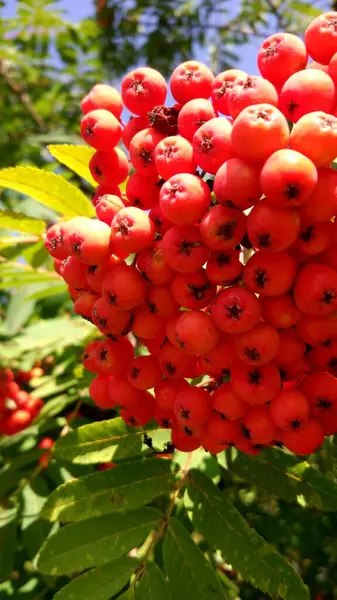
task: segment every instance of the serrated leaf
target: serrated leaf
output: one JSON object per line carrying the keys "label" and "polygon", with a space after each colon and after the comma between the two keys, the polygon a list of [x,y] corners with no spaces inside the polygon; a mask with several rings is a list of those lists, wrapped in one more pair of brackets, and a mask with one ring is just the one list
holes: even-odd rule
{"label": "serrated leaf", "polygon": [[94,150],[88,146],[82,145],[59,144],[53,145],[48,145],[48,149],[54,158],[69,168],[96,188],[97,185],[90,172],[88,165],[94,153]]}
{"label": "serrated leaf", "polygon": [[203,474],[193,469],[189,474],[188,494],[193,503],[190,514],[193,524],[213,547],[221,551],[224,559],[240,572],[241,576],[263,591],[280,597],[286,600],[309,600],[308,592],[302,581],[291,565],[253,529],[225,495]]}
{"label": "serrated leaf", "polygon": [[17,541],[17,512],[16,508],[4,509],[0,507],[0,581],[5,580],[11,573],[14,567],[14,563]]}
{"label": "serrated leaf", "polygon": [[41,220],[32,218],[25,215],[21,213],[8,210],[0,210],[0,224],[1,228],[27,233],[31,233],[33,235],[40,236],[44,233],[46,226],[45,222]]}
{"label": "serrated leaf", "polygon": [[54,597],[55,600],[108,600],[122,589],[127,583],[137,567],[138,560],[130,558],[122,558],[95,569],[94,569],[76,578],[60,590]]}
{"label": "serrated leaf", "polygon": [[124,464],[104,472],[91,474],[63,484],[51,493],[43,509],[42,516],[51,521],[79,521],[109,513],[122,509],[128,510],[133,509],[148,503],[157,497],[169,491],[174,478],[170,471],[170,462],[153,458]]}
{"label": "serrated leaf", "polygon": [[94,216],[94,211],[93,206],[81,191],[61,176],[33,167],[28,167],[20,166],[15,168],[8,168],[0,170],[0,186],[14,190],[22,194],[30,197],[50,208],[67,217],[82,216]]}
{"label": "serrated leaf", "polygon": [[161,513],[157,510],[152,508],[141,508],[122,514],[113,514],[95,518],[63,527],[56,532],[42,547],[38,562],[38,568],[44,573],[48,573],[54,576],[62,574],[69,574],[95,566],[99,566],[126,554],[133,548],[143,543],[146,538],[152,530],[157,528],[162,517]]}
{"label": "serrated leaf", "polygon": [[233,464],[233,471],[241,477],[250,481],[273,494],[288,501],[296,501],[298,496],[302,495],[307,505],[329,511],[337,511],[337,484],[305,461],[299,461],[293,456],[277,450],[268,449],[253,458],[243,454],[239,453]]}
{"label": "serrated leaf", "polygon": [[94,423],[80,427],[76,430],[70,432],[65,436],[58,440],[54,447],[55,454],[73,462],[83,464],[92,464],[96,462],[107,462],[113,459],[120,459],[140,455],[142,448],[142,441],[146,432],[151,434],[152,430],[151,426],[141,429],[128,427],[121,417],[115,419]]}
{"label": "serrated leaf", "polygon": [[171,595],[174,600],[184,600],[187,598],[193,598],[193,600],[224,600],[226,597],[225,591],[221,586],[216,574],[209,563],[205,558],[202,552],[196,545],[188,532],[177,518],[171,518],[169,522],[163,545],[163,554],[165,570],[168,580],[168,585]]}
{"label": "serrated leaf", "polygon": [[135,593],[135,600],[171,600],[171,597],[167,583],[162,572],[156,564],[157,563],[146,563],[144,574],[143,574],[139,584],[136,588]]}

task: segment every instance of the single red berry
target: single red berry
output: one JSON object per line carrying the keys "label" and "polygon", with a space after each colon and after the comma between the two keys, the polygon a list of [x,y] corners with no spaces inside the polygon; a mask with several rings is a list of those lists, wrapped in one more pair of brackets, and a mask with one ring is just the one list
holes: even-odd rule
{"label": "single red berry", "polygon": [[313,59],[324,65],[328,64],[330,60],[337,50],[337,12],[330,11],[320,15],[311,21],[305,32],[305,37],[304,39],[308,52]]}
{"label": "single red berry", "polygon": [[171,281],[175,273],[164,260],[162,248],[160,242],[156,242],[151,246],[142,250],[137,257],[137,268],[142,273],[143,277],[146,281],[155,285],[162,285]]}
{"label": "single red berry", "polygon": [[160,207],[164,215],[168,220],[177,225],[191,225],[205,214],[211,202],[211,194],[207,185],[203,180],[196,176],[188,173],[182,173],[171,177],[161,188],[159,197]]}
{"label": "single red berry", "polygon": [[249,409],[249,405],[240,398],[233,390],[230,383],[224,383],[218,387],[212,397],[212,408],[213,412],[219,415],[223,419],[228,419],[235,420],[243,418]]}
{"label": "single red berry", "polygon": [[123,104],[121,96],[116,89],[106,84],[96,84],[84,98],[81,103],[81,107],[83,114],[86,114],[97,109],[104,109],[110,112],[118,119],[120,118],[123,108]]}
{"label": "single red berry", "polygon": [[214,79],[212,83],[212,101],[215,109],[221,113],[225,115],[229,115],[228,108],[228,96],[231,90],[239,79],[247,77],[246,73],[240,70],[236,69],[229,69],[217,75]]}
{"label": "single red berry", "polygon": [[267,444],[273,441],[277,438],[277,428],[271,416],[269,408],[265,405],[263,406],[255,406],[250,409],[243,419],[243,436],[255,445]]}
{"label": "single red berry", "polygon": [[107,186],[116,185],[123,182],[127,177],[129,173],[129,165],[128,160],[124,152],[118,148],[113,149],[108,152],[96,151],[90,160],[89,164],[89,168],[92,176],[97,183],[106,185]]}
{"label": "single red berry", "polygon": [[250,330],[257,324],[260,319],[260,305],[256,296],[246,288],[235,286],[225,289],[218,294],[212,305],[211,310],[212,319],[219,329],[227,333],[243,333]]}
{"label": "single red berry", "polygon": [[110,229],[107,224],[97,220],[90,219],[86,217],[75,217],[68,223],[69,237],[69,243],[70,255],[76,258],[81,262],[87,265],[95,265],[106,261],[112,253],[110,245]]}
{"label": "single red berry", "polygon": [[126,372],[132,363],[134,356],[134,350],[130,341],[126,338],[122,338],[115,340],[107,338],[107,339],[100,341],[94,351],[94,357],[97,367],[98,372],[103,375],[119,375]]}
{"label": "single red berry", "polygon": [[143,130],[148,128],[148,124],[149,126],[147,115],[143,114],[145,115],[139,117],[135,117],[131,116],[130,119],[124,128],[122,135],[122,140],[126,148],[129,149],[130,144],[134,136],[139,132]]}
{"label": "single red berry", "polygon": [[206,66],[199,62],[195,61],[188,61],[177,66],[173,72],[170,82],[170,86],[171,92],[176,101],[183,104],[195,98],[209,98],[212,90],[212,84],[214,77],[211,71]]}
{"label": "single red berry", "polygon": [[229,208],[236,208],[240,210],[245,210],[256,203],[261,198],[260,177],[260,168],[249,162],[240,158],[230,158],[216,171],[214,182],[214,193],[218,202]]}
{"label": "single red berry", "polygon": [[76,258],[72,256],[68,256],[67,258],[63,260],[60,266],[59,273],[66,283],[70,285],[76,289],[88,289],[89,285],[86,277],[87,273],[88,266],[81,262]]}
{"label": "single red berry", "polygon": [[272,402],[270,406],[270,414],[273,421],[279,429],[286,429],[295,430],[303,426],[308,421],[310,410],[309,403],[305,395],[299,391],[295,390],[282,390]]}
{"label": "single red berry", "polygon": [[292,208],[281,208],[273,206],[264,199],[254,206],[247,218],[247,232],[250,240],[255,248],[265,250],[269,252],[276,252],[287,249],[296,239],[300,230],[300,220],[298,212]]}
{"label": "single red berry", "polygon": [[173,411],[177,421],[183,425],[191,426],[196,425],[202,426],[207,422],[211,414],[211,399],[208,393],[204,389],[191,386],[182,388],[175,397]]}
{"label": "single red berry", "polygon": [[81,121],[81,135],[84,141],[97,150],[109,152],[112,148],[118,144],[121,138],[122,132],[122,128],[120,123],[116,117],[109,111],[102,109],[96,109],[84,115]]}
{"label": "single red berry", "polygon": [[126,194],[129,205],[136,207],[143,210],[148,210],[154,207],[158,204],[159,198],[160,186],[158,178],[156,176],[150,177],[142,175],[137,172],[133,172],[127,180],[126,189]]}
{"label": "single red berry", "polygon": [[[184,352],[191,355],[196,355],[208,352],[219,342],[219,333],[210,316],[202,311],[194,310],[182,312],[175,326],[175,335],[181,349]],[[202,330],[202,335],[199,334]]]}
{"label": "single red berry", "polygon": [[232,147],[231,138],[232,127],[228,119],[224,118],[214,118],[209,120],[198,128],[193,137],[193,157],[196,164],[202,169],[207,172],[215,175],[223,163],[234,156],[234,151]]}
{"label": "single red berry", "polygon": [[235,119],[243,109],[254,104],[260,104],[264,103],[276,106],[278,102],[278,95],[276,89],[270,82],[263,78],[258,76],[250,76],[248,75],[237,80],[235,83],[228,96],[228,113]]}
{"label": "single red berry", "polygon": [[111,377],[107,375],[97,375],[92,381],[89,387],[89,392],[90,396],[93,401],[99,408],[106,409],[112,408],[116,405],[112,401],[109,395],[109,384]]}
{"label": "single red berry", "polygon": [[313,372],[315,373],[310,373],[301,381],[298,389],[307,397],[310,407],[310,412],[315,418],[319,418],[323,415],[328,415],[337,414],[337,381],[335,377],[329,373],[325,372]]}
{"label": "single red berry", "polygon": [[234,337],[229,335],[225,336],[223,333],[217,345],[209,351],[198,356],[198,361],[202,372],[213,377],[230,377],[230,372],[236,358],[235,355],[233,341]]}
{"label": "single red berry", "polygon": [[222,251],[231,249],[237,245],[242,239],[245,232],[246,224],[246,217],[244,213],[235,209],[227,208],[221,205],[216,205],[209,210],[202,219],[200,225],[200,232],[206,245],[213,250]]}
{"label": "single red berry", "polygon": [[251,256],[246,265],[244,271],[244,281],[246,285],[250,290],[263,296],[278,296],[287,292],[294,283],[296,275],[296,264],[292,257],[286,252],[278,252],[272,253],[262,250]]}
{"label": "single red berry", "polygon": [[280,336],[277,330],[270,325],[263,323],[259,323],[247,332],[241,334],[235,338],[234,343],[236,353],[239,359],[249,365],[261,365],[266,364],[273,360],[278,353],[280,342]]}
{"label": "single red berry", "polygon": [[121,92],[123,101],[127,109],[131,112],[137,115],[143,116],[155,106],[164,104],[167,91],[167,87],[164,77],[157,71],[148,67],[139,67],[127,74],[122,81],[122,88]]}
{"label": "single red berry", "polygon": [[155,403],[153,396],[149,392],[143,391],[139,402],[135,407],[131,408],[124,408],[120,410],[120,415],[127,424],[132,427],[139,427],[147,425],[154,417]]}
{"label": "single red berry", "polygon": [[263,404],[272,400],[279,392],[281,388],[281,378],[278,368],[272,363],[260,366],[250,366],[238,361],[231,369],[231,384],[234,392],[247,403],[251,405]]}
{"label": "single red berry", "polygon": [[186,274],[180,273],[176,274],[171,283],[171,287],[173,295],[177,303],[181,306],[188,309],[199,309],[207,307],[214,300],[216,293],[216,285],[211,283],[208,278],[205,270],[201,269],[194,273]]}
{"label": "single red berry", "polygon": [[183,137],[177,135],[166,138],[159,142],[155,149],[154,156],[156,168],[159,174],[163,179],[168,180],[173,176],[182,173],[188,173],[193,174],[196,168],[196,164],[193,155],[193,149],[191,143]]}
{"label": "single red berry", "polygon": [[146,290],[146,285],[144,280],[135,267],[122,264],[123,265],[118,265],[107,274],[103,281],[102,288],[103,297],[111,304],[115,304],[120,310],[129,310],[136,307],[145,300]]}
{"label": "single red berry", "polygon": [[289,120],[295,123],[304,115],[316,111],[322,111],[328,113],[332,113],[335,103],[335,93],[334,82],[328,74],[316,69],[306,69],[296,73],[289,77],[282,87],[279,98],[279,105],[280,109]]}
{"label": "single red berry", "polygon": [[45,242],[45,246],[50,255],[59,260],[64,260],[69,254],[68,226],[68,222],[64,223],[57,223],[49,228],[46,234]]}
{"label": "single red berry", "polygon": [[295,454],[300,455],[307,455],[313,453],[317,448],[323,444],[324,436],[322,428],[318,421],[313,418],[305,423],[301,428],[285,431],[282,433],[282,442],[286,448]]}
{"label": "single red berry", "polygon": [[282,86],[285,82],[292,74],[305,68],[307,63],[308,57],[306,46],[300,38],[292,34],[283,32],[271,35],[266,38],[263,43],[258,54],[258,67],[261,74],[264,78],[270,81],[277,86]]}
{"label": "single red berry", "polygon": [[124,334],[132,320],[132,316],[130,311],[122,311],[114,304],[109,303],[107,299],[103,297],[99,297],[93,305],[91,318],[92,322],[100,331],[106,335],[119,336]]}
{"label": "single red berry", "polygon": [[170,343],[166,342],[159,351],[158,356],[158,363],[162,374],[171,379],[180,379],[183,377],[189,377],[195,366],[195,357],[187,355],[181,350]]}
{"label": "single red berry", "polygon": [[192,225],[181,225],[170,228],[165,234],[161,244],[164,261],[174,270],[183,273],[190,273],[201,268],[207,260],[209,253],[209,249],[204,243],[198,228]]}
{"label": "single red berry", "polygon": [[278,329],[283,329],[292,327],[300,322],[302,315],[301,311],[297,307],[291,293],[287,291],[287,293],[269,297],[264,295],[259,298],[261,306],[262,316],[263,320]]}
{"label": "single red berry", "polygon": [[95,208],[97,218],[101,221],[105,223],[109,226],[111,226],[112,221],[117,213],[124,208],[124,204],[120,197],[114,195],[110,195],[106,194],[101,196],[97,202]]}
{"label": "single red berry", "polygon": [[310,263],[302,268],[297,276],[294,288],[294,296],[296,304],[301,311],[305,314],[313,316],[325,316],[331,314],[337,310],[337,272],[326,265],[318,263]]}

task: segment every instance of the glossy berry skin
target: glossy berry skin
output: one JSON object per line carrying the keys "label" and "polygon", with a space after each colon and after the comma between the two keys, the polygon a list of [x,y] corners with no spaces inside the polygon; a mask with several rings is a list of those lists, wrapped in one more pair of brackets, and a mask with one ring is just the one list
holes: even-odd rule
{"label": "glossy berry skin", "polygon": [[97,218],[101,221],[105,223],[109,226],[111,226],[112,221],[116,214],[123,208],[124,208],[124,204],[120,197],[115,195],[109,195],[107,194],[100,197],[96,204],[95,209]]}
{"label": "glossy berry skin", "polygon": [[317,17],[310,23],[305,32],[305,43],[311,57],[316,61],[326,66],[337,50],[337,37],[336,26],[337,12],[330,11],[322,14]]}
{"label": "glossy berry skin", "polygon": [[154,393],[155,393],[156,404],[162,409],[168,411],[172,411],[174,406],[174,400],[178,393],[184,389],[188,389],[189,385],[185,379],[165,379],[159,382],[155,387]]}
{"label": "glossy berry skin", "polygon": [[289,147],[292,149],[301,153],[307,157],[318,167],[327,166],[334,160],[336,152],[337,136],[337,118],[322,111],[316,111],[303,116],[299,119],[292,129],[289,140]]}
{"label": "glossy berry skin", "polygon": [[88,289],[89,285],[86,277],[88,266],[76,258],[72,256],[68,256],[65,260],[63,260],[60,266],[59,273],[66,283],[70,285],[76,289]]}
{"label": "glossy berry skin", "polygon": [[234,152],[231,141],[231,135],[232,127],[227,118],[213,118],[202,125],[195,133],[193,137],[193,158],[195,163],[202,169],[207,172],[215,175],[218,170],[224,162],[234,156]]}
{"label": "glossy berry skin", "polygon": [[244,401],[251,405],[263,404],[272,400],[279,393],[281,386],[281,379],[278,368],[272,363],[260,366],[250,366],[238,361],[231,370],[231,385],[234,392]]}
{"label": "glossy berry skin", "polygon": [[258,322],[260,318],[260,306],[258,300],[254,294],[247,289],[242,287],[234,286],[222,290],[217,296],[211,307],[211,315],[213,320],[219,329],[224,332],[237,334],[246,332],[253,328]]}
{"label": "glossy berry skin", "polygon": [[188,173],[175,175],[165,182],[160,191],[159,199],[160,207],[164,215],[168,220],[177,225],[191,225],[205,214],[211,202],[211,193],[206,183],[196,176]]}
{"label": "glossy berry skin", "polygon": [[263,320],[278,329],[285,329],[293,326],[299,323],[302,317],[302,313],[297,307],[291,293],[287,292],[276,296],[261,296],[260,301]]}
{"label": "glossy berry skin", "polygon": [[168,378],[174,380],[190,376],[195,366],[195,358],[188,355],[178,348],[169,342],[165,342],[160,349],[158,353],[158,364],[163,375]]}
{"label": "glossy berry skin", "polygon": [[108,259],[112,253],[110,243],[110,229],[107,224],[97,220],[92,220],[86,217],[76,217],[69,222],[69,247],[70,255],[86,265],[96,265]]}
{"label": "glossy berry skin", "polygon": [[267,79],[276,86],[282,86],[285,82],[292,74],[305,68],[308,60],[308,55],[306,47],[302,40],[293,34],[281,32],[271,35],[264,40],[258,54],[258,67],[262,76]]}
{"label": "glossy berry skin", "polygon": [[271,204],[282,208],[295,207],[302,205],[308,200],[315,189],[318,179],[317,169],[310,159],[304,156],[299,152],[289,149],[286,149],[278,151],[271,155],[264,165],[261,172],[260,179],[261,190]]}
{"label": "glossy berry skin", "polygon": [[153,356],[149,355],[147,356],[139,356],[133,359],[128,370],[128,379],[132,386],[140,390],[147,390],[155,387],[161,379],[161,372],[156,360]]}
{"label": "glossy berry skin", "polygon": [[305,314],[313,316],[326,316],[333,313],[337,310],[337,273],[327,265],[316,263],[312,263],[303,267],[297,276],[294,288],[294,296],[296,304],[301,311]]}
{"label": "glossy berry skin", "polygon": [[97,150],[105,151],[109,151],[120,142],[122,132],[122,128],[120,123],[112,113],[103,109],[98,109],[88,113],[82,118],[81,125],[81,135],[84,141]]}
{"label": "glossy berry skin", "polygon": [[140,396],[139,401],[134,407],[130,408],[124,408],[120,410],[120,415],[127,424],[132,427],[139,427],[144,426],[148,423],[154,418],[155,404],[153,397],[151,394],[145,391],[142,391]]}
{"label": "glossy berry skin", "polygon": [[156,146],[165,136],[157,131],[153,128],[147,128],[137,133],[132,139],[129,146],[130,158],[132,164],[140,175],[154,177],[158,175],[156,167],[154,155]]}
{"label": "glossy berry skin", "polygon": [[206,265],[206,271],[209,281],[218,285],[223,286],[234,284],[241,278],[244,267],[240,260],[240,252],[237,250],[224,250],[222,251],[212,251]]}
{"label": "glossy berry skin", "polygon": [[155,163],[157,171],[163,179],[167,180],[171,177],[180,173],[194,173],[196,166],[193,156],[193,151],[191,143],[186,139],[180,136],[171,136],[164,139],[157,144],[154,154]]}
{"label": "glossy berry skin", "polygon": [[304,425],[309,420],[310,408],[309,403],[305,395],[299,391],[295,390],[282,390],[272,402],[270,406],[270,414],[275,425],[280,429],[291,430],[295,430]]}
{"label": "glossy berry skin", "polygon": [[237,245],[241,240],[245,232],[246,220],[245,214],[235,209],[227,208],[221,205],[216,205],[209,210],[202,219],[200,225],[200,232],[206,245],[213,250],[222,251],[231,249]]}
{"label": "glossy berry skin", "polygon": [[260,177],[260,168],[249,162],[241,158],[230,158],[216,171],[214,182],[214,193],[218,202],[229,208],[235,208],[241,210],[245,210],[256,203],[261,198]]}
{"label": "glossy berry skin", "polygon": [[121,253],[130,254],[135,253],[151,245],[154,235],[154,226],[148,214],[140,209],[135,207],[126,207],[118,211],[111,224],[111,243],[117,254]]}
{"label": "glossy berry skin", "polygon": [[214,79],[212,83],[212,101],[215,109],[219,112],[225,115],[229,115],[228,108],[228,96],[230,91],[238,80],[243,78],[247,76],[246,72],[236,69],[229,69],[217,75]]}
{"label": "glossy berry skin", "polygon": [[272,419],[269,408],[265,406],[253,406],[243,419],[243,433],[244,437],[254,444],[268,444],[277,438],[277,428]]}
{"label": "glossy berry skin", "polygon": [[249,409],[249,405],[233,392],[230,383],[224,383],[218,387],[212,397],[212,412],[224,419],[231,419],[235,420],[243,418]]}
{"label": "glossy berry skin", "polygon": [[247,218],[247,230],[248,236],[253,246],[258,249],[270,252],[278,252],[287,249],[296,239],[300,230],[300,220],[298,212],[292,208],[285,208],[275,207],[264,199],[253,207]]}
{"label": "glossy berry skin", "polygon": [[325,73],[316,69],[306,69],[294,74],[286,81],[281,90],[279,100],[280,109],[289,120],[295,123],[304,115],[314,111],[321,111],[331,113],[335,103],[335,90],[333,80]]}
{"label": "glossy berry skin", "polygon": [[104,109],[108,111],[118,119],[120,118],[123,108],[123,104],[122,99],[118,91],[114,88],[106,84],[96,84],[84,98],[81,103],[81,108],[84,115],[92,111],[99,109]]}
{"label": "glossy berry skin", "polygon": [[143,277],[146,281],[155,285],[160,285],[165,284],[171,281],[175,273],[167,264],[164,259],[160,241],[155,243],[138,253],[137,260],[137,268],[142,273]]}
{"label": "glossy berry skin", "polygon": [[164,236],[161,245],[164,261],[174,270],[181,273],[190,273],[201,268],[207,260],[210,250],[204,243],[198,228],[192,225],[185,225],[183,226],[175,226],[169,229]]}
{"label": "glossy berry skin", "polygon": [[291,287],[295,279],[296,273],[296,263],[287,252],[270,253],[262,250],[252,255],[248,261],[244,270],[244,281],[248,289],[263,296],[278,296],[287,292]]}
{"label": "glossy berry skin", "polygon": [[198,362],[203,372],[213,377],[229,377],[231,368],[235,362],[236,359],[234,349],[233,340],[233,336],[223,334],[220,339],[217,345],[209,351],[198,356]]}
{"label": "glossy berry skin", "polygon": [[[190,355],[195,355],[202,354],[211,350],[219,342],[219,333],[212,320],[209,315],[201,311],[193,310],[190,311],[182,312],[174,328],[176,338],[182,351]],[[202,331],[202,336],[200,335],[200,331]]]}
{"label": "glossy berry skin", "polygon": [[208,278],[205,270],[202,269],[190,274],[176,274],[171,283],[171,288],[173,295],[179,306],[189,309],[201,309],[206,307],[211,304],[216,294],[216,285],[211,283]]}
{"label": "glossy berry skin", "polygon": [[113,408],[115,405],[114,401],[110,398],[109,391],[110,376],[106,375],[97,375],[92,381],[89,387],[89,392],[90,396],[93,401],[98,407],[102,409],[106,409]]}
{"label": "glossy berry skin", "polygon": [[261,164],[270,156],[275,152],[286,147],[289,136],[289,128],[286,118],[276,106],[266,103],[259,103],[245,108],[236,118],[233,125],[231,137],[232,145],[234,151],[239,157],[256,163]]}
{"label": "glossy berry skin", "polygon": [[260,104],[264,103],[276,106],[278,101],[278,95],[274,86],[267,80],[257,76],[248,76],[237,80],[230,92],[228,98],[228,113],[235,119],[240,113],[244,109],[248,106],[255,104]]}
{"label": "glossy berry skin", "polygon": [[128,311],[122,311],[114,304],[109,303],[105,297],[99,297],[93,305],[91,318],[92,322],[100,332],[106,335],[111,335],[117,337],[121,335],[127,330],[129,325],[132,320],[132,314]]}
{"label": "glossy berry skin", "polygon": [[96,363],[98,372],[103,375],[118,375],[126,373],[133,360],[134,352],[132,345],[127,338],[122,338],[115,340],[108,338],[99,342],[94,351],[94,359]]}
{"label": "glossy berry skin", "polygon": [[191,435],[179,427],[173,427],[171,433],[171,441],[176,450],[184,452],[192,452],[200,447],[201,443],[200,436],[196,435]]}
{"label": "glossy berry skin", "polygon": [[122,88],[121,93],[124,104],[129,111],[139,116],[143,116],[155,106],[164,104],[167,91],[166,83],[162,75],[157,71],[148,67],[140,67],[128,73],[122,81]]}
{"label": "glossy berry skin", "polygon": [[242,361],[249,365],[262,365],[271,362],[277,354],[280,342],[280,337],[278,331],[273,327],[267,324],[260,323],[247,332],[235,337],[234,344],[237,356]]}
{"label": "glossy berry skin", "polygon": [[146,285],[141,275],[134,267],[123,264],[115,267],[104,279],[102,285],[102,295],[109,303],[114,304],[121,310],[129,310],[136,307],[145,300],[146,292]]}
{"label": "glossy berry skin", "polygon": [[68,232],[68,226],[67,222],[65,223],[57,223],[51,226],[48,230],[46,234],[45,241],[45,246],[47,250],[51,256],[57,259],[62,260],[66,259],[69,253]]}
{"label": "glossy berry skin", "polygon": [[301,207],[299,213],[304,223],[307,222],[311,223],[320,222],[331,219],[337,213],[337,171],[328,167],[323,167],[318,170],[318,181],[315,190],[306,203]]}
{"label": "glossy berry skin", "polygon": [[207,392],[201,388],[190,386],[179,391],[175,398],[173,409],[177,421],[183,425],[191,426],[196,425],[202,426],[206,423],[211,414],[211,401]]}
{"label": "glossy berry skin", "polygon": [[154,207],[158,204],[160,187],[158,176],[148,177],[135,172],[130,175],[127,181],[126,188],[127,204],[143,210],[148,210]]}
{"label": "glossy berry skin", "polygon": [[180,135],[192,143],[195,134],[201,126],[210,120],[216,118],[217,114],[211,102],[208,100],[200,98],[195,98],[184,105],[181,110],[178,117],[178,130]]}
{"label": "glossy berry skin", "polygon": [[316,418],[319,418],[323,415],[328,415],[337,414],[337,381],[335,377],[329,373],[317,371],[319,372],[308,373],[301,381],[298,389],[307,397],[310,407],[311,414]]}
{"label": "glossy berry skin", "polygon": [[322,428],[318,421],[314,419],[311,419],[301,427],[294,430],[285,431],[282,436],[282,441],[286,448],[295,454],[300,455],[307,455],[313,453],[317,448],[323,444],[324,436]]}
{"label": "glossy berry skin", "polygon": [[239,421],[233,420],[223,420],[220,416],[215,414],[208,422],[204,429],[204,433],[216,443],[222,446],[223,450],[227,448],[231,445],[237,444],[242,437],[242,435]]}
{"label": "glossy berry skin", "polygon": [[212,90],[212,84],[214,77],[211,71],[204,65],[197,61],[188,61],[181,64],[173,71],[170,83],[171,92],[176,101],[183,104],[195,98],[209,98]]}
{"label": "glossy berry skin", "polygon": [[89,163],[89,168],[92,176],[97,183],[107,185],[116,185],[123,182],[129,174],[129,167],[128,160],[123,151],[116,147],[108,152],[97,151],[92,157]]}
{"label": "glossy berry skin", "polygon": [[138,132],[148,128],[148,124],[149,126],[147,115],[136,117],[131,116],[128,122],[125,126],[122,133],[122,140],[126,148],[129,149],[130,144],[133,138]]}

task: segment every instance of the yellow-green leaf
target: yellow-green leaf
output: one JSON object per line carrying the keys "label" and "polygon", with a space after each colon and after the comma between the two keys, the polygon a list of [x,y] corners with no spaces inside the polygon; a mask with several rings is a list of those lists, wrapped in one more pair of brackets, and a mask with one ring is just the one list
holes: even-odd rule
{"label": "yellow-green leaf", "polygon": [[30,233],[37,236],[42,235],[45,230],[45,224],[43,220],[31,218],[21,213],[8,210],[0,210],[0,227],[6,229],[28,233]]}
{"label": "yellow-green leaf", "polygon": [[49,145],[48,149],[51,154],[55,158],[61,163],[69,168],[96,188],[97,184],[91,175],[88,165],[90,160],[94,153],[93,149],[84,145],[56,144],[58,145]]}
{"label": "yellow-green leaf", "polygon": [[0,186],[14,190],[24,195],[29,196],[63,215],[67,217],[82,216],[94,216],[94,209],[90,202],[80,190],[60,176],[34,167],[19,166],[15,168],[8,168],[0,170]]}

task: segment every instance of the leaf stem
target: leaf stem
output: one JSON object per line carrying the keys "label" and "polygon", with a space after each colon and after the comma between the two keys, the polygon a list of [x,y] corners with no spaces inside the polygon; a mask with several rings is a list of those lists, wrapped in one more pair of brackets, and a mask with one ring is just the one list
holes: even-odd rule
{"label": "leaf stem", "polygon": [[134,586],[143,575],[145,565],[153,551],[157,543],[164,533],[168,524],[172,512],[187,478],[192,458],[193,452],[189,452],[184,465],[180,472],[181,476],[177,484],[176,489],[172,495],[169,505],[166,512],[147,549],[141,561],[141,564],[137,570],[135,576],[133,583]]}

